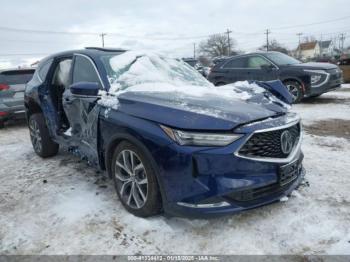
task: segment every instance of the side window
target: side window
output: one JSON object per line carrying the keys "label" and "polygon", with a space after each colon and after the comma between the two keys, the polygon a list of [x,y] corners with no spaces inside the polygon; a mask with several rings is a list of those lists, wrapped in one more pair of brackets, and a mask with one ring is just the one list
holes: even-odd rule
{"label": "side window", "polygon": [[52,80],[52,84],[58,86],[62,86],[65,88],[67,88],[70,84],[70,74],[72,63],[72,59],[68,58],[70,59],[65,59],[61,61],[60,61],[55,70],[54,76]]}
{"label": "side window", "polygon": [[73,83],[82,82],[94,82],[100,84],[100,81],[97,73],[91,61],[85,57],[77,55],[75,58],[75,60],[73,72]]}
{"label": "side window", "polygon": [[235,58],[230,60],[224,64],[223,68],[229,69],[232,68],[246,68],[247,66],[247,59],[246,57],[242,57],[240,58]]}
{"label": "side window", "polygon": [[43,65],[42,64],[38,70],[38,73],[41,80],[44,81],[51,66],[53,61],[51,58],[50,60],[46,61]]}
{"label": "side window", "polygon": [[268,66],[272,65],[269,61],[260,56],[251,56],[249,57],[248,58],[248,68],[259,69],[263,66]]}

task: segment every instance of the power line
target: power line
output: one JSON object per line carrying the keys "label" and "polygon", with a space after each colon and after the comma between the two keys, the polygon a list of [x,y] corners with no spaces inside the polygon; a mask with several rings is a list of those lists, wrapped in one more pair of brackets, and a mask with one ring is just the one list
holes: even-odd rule
{"label": "power line", "polygon": [[[17,28],[0,26],[0,30],[5,31],[19,32],[26,33],[48,34],[79,35],[84,35],[99,36],[101,33],[93,32],[85,32],[57,31],[47,30],[25,29]],[[105,34],[111,35],[128,38],[140,38],[154,40],[180,40],[204,38],[214,34],[199,35],[195,36],[190,36],[168,37],[150,37],[146,36],[128,35],[115,32],[108,32]],[[350,16],[346,16],[340,18],[311,23],[305,24],[301,24],[290,26],[271,28],[273,30],[278,30],[294,28],[306,26],[318,25],[321,24],[330,23],[343,20],[350,18]],[[236,34],[253,35],[257,35],[261,32],[239,32],[235,31]]]}
{"label": "power line", "polygon": [[294,28],[299,27],[309,26],[322,24],[334,22],[343,20],[348,19],[350,18],[350,16],[347,16],[343,17],[336,19],[329,20],[317,22],[306,24],[301,24],[297,25],[289,26],[280,27],[272,28],[274,30],[278,30]]}

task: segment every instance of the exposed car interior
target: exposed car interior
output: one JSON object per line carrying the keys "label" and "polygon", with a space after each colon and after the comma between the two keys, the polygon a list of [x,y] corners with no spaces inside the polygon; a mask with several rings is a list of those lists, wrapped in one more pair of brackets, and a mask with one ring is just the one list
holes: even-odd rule
{"label": "exposed car interior", "polygon": [[62,98],[64,93],[65,89],[69,87],[70,83],[70,74],[72,63],[72,58],[65,58],[58,62],[55,69],[52,79],[51,84],[49,89],[51,98],[54,106],[57,111],[58,121],[58,125],[59,129],[58,132],[64,132],[70,127],[69,122],[63,108]]}

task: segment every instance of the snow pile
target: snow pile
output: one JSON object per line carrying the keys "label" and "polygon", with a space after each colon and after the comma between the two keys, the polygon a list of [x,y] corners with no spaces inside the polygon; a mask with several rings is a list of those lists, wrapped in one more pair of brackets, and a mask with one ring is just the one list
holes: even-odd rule
{"label": "snow pile", "polygon": [[[139,52],[129,51],[111,58],[109,62],[113,73],[109,73],[109,79],[111,87],[108,93],[104,91],[100,92],[102,99],[98,102],[107,107],[118,108],[118,96],[123,93],[132,92],[155,93],[153,92],[173,93],[174,97],[218,97],[231,100],[236,99],[247,101],[257,94],[263,94],[266,90],[254,83],[250,83],[246,81],[237,82],[233,84],[217,87],[208,81],[192,67],[183,61],[163,57],[154,53]],[[269,100],[274,101],[275,97]]]}

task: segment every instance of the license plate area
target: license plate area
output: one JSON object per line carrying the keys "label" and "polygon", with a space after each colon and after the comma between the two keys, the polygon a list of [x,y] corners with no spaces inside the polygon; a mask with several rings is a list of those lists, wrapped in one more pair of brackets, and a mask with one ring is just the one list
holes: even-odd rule
{"label": "license plate area", "polygon": [[279,177],[279,184],[282,186],[287,184],[291,182],[297,178],[301,168],[301,161],[299,160],[296,161],[279,167],[278,173]]}

